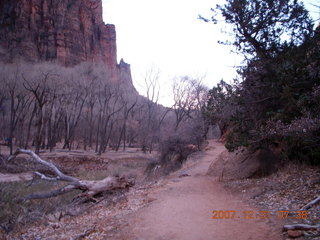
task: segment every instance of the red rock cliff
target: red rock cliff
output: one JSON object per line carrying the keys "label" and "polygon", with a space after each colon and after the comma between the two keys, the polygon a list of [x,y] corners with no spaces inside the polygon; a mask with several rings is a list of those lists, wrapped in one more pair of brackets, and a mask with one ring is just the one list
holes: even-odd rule
{"label": "red rock cliff", "polygon": [[[17,57],[22,57],[28,61],[45,61],[56,60],[60,63],[66,66],[73,66],[84,61],[88,61],[98,63],[104,63],[117,76],[123,67],[117,64],[116,43],[116,37],[115,26],[110,24],[104,24],[102,17],[102,0],[0,0],[0,45],[3,49],[0,53],[0,59],[9,61]],[[125,72],[130,73],[130,66],[126,65]]]}

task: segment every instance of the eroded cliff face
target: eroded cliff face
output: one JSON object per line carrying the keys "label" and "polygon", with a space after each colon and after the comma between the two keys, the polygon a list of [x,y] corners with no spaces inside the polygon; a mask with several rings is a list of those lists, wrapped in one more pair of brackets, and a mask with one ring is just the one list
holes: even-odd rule
{"label": "eroded cliff face", "polygon": [[[0,52],[0,59],[3,61],[12,61],[12,59],[22,58],[28,61],[47,61],[54,60],[66,66],[73,66],[82,62],[86,61],[105,64],[111,70],[114,77],[119,78],[122,68],[125,72],[130,73],[130,66],[117,64],[116,35],[115,26],[110,24],[104,24],[102,17],[102,0],[0,0],[0,47],[2,48]],[[131,73],[125,81],[131,81]]]}

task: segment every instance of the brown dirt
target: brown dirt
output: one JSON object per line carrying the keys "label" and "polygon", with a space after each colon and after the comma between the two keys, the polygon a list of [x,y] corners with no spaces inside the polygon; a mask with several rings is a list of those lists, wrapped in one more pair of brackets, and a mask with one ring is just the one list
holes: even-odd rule
{"label": "brown dirt", "polygon": [[33,173],[25,173],[9,174],[0,173],[0,183],[5,182],[12,182],[25,181],[29,181],[33,179],[34,175]]}
{"label": "brown dirt", "polygon": [[[253,211],[257,213],[258,210],[243,202],[235,196],[227,192],[217,180],[211,177],[206,175],[210,163],[225,149],[222,144],[215,142],[210,142],[209,149],[200,160],[198,159],[197,164],[191,163],[191,166],[172,175],[168,181],[159,189],[149,195],[154,201],[146,207],[141,209],[137,212],[132,220],[133,226],[134,239],[153,239],[157,240],[176,239],[192,240],[209,239],[221,240],[230,239],[248,240],[251,239],[281,239],[280,225],[276,227],[268,224],[266,220],[256,219],[243,219],[242,211]],[[219,210],[228,211],[232,210],[237,211],[235,219],[211,219],[213,210]]]}

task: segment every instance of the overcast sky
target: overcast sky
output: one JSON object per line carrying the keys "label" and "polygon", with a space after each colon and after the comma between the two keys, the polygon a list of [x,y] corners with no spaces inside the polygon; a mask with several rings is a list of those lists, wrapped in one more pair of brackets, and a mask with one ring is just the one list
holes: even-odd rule
{"label": "overcast sky", "polygon": [[[205,77],[204,82],[210,88],[223,78],[229,82],[235,75],[235,70],[234,66],[241,62],[241,57],[231,53],[229,47],[218,44],[217,41],[222,39],[228,39],[228,34],[221,32],[219,26],[198,20],[198,15],[211,16],[210,8],[214,8],[217,3],[226,2],[222,0],[134,0],[103,0],[104,20],[107,23],[111,23],[116,25],[117,37],[117,49],[118,61],[122,58],[131,65],[132,76],[135,85],[138,91],[143,94],[142,84],[146,71],[151,68],[156,68],[160,70],[160,78],[163,88],[162,90],[163,102],[168,101],[170,97],[168,95],[171,81],[174,77],[187,75],[195,77]],[[320,2],[317,0],[305,0],[305,5],[310,7],[310,2],[315,3]],[[313,13],[318,17],[319,13]]]}

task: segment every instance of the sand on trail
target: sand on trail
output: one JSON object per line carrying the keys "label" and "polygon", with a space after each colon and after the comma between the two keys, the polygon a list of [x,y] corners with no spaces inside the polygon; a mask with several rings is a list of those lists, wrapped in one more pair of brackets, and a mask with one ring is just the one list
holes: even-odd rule
{"label": "sand on trail", "polygon": [[[146,240],[207,240],[211,239],[218,240],[262,240],[266,239],[274,240],[281,239],[281,232],[280,227],[268,224],[269,219],[243,219],[243,211],[254,211],[256,214],[264,209],[255,209],[236,196],[226,191],[221,185],[218,179],[211,177],[206,174],[209,166],[225,148],[222,144],[214,141],[210,141],[208,150],[194,162],[193,166],[182,169],[169,177],[162,187],[149,194],[155,200],[145,207],[139,210],[130,221],[133,235],[133,239]],[[212,210],[223,211],[236,211],[235,219],[212,219],[213,214]]]}

